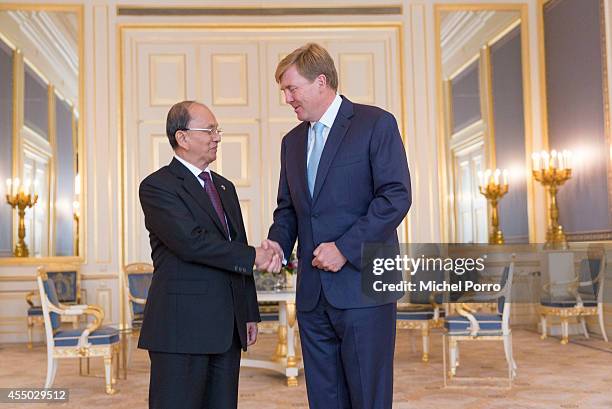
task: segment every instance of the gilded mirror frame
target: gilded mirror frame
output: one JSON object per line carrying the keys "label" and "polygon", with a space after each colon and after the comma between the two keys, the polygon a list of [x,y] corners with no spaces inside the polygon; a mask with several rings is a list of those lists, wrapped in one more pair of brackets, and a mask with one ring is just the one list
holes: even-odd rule
{"label": "gilded mirror frame", "polygon": [[[74,13],[77,19],[78,29],[77,41],[78,65],[78,120],[76,125],[77,161],[76,172],[79,176],[79,185],[80,193],[78,198],[79,214],[74,240],[77,255],[71,256],[19,257],[0,257],[0,266],[15,265],[36,265],[50,263],[83,263],[85,259],[86,217],[86,209],[84,197],[86,197],[86,163],[84,141],[84,132],[86,120],[84,112],[84,102],[85,94],[84,90],[85,76],[84,49],[84,7],[80,4],[67,5],[61,4],[2,3],[0,7],[0,12],[13,10],[26,11],[41,11]],[[18,153],[17,135],[20,131],[17,127],[16,110],[13,111],[13,159]],[[19,164],[14,159],[13,168],[13,175],[21,175],[22,170],[18,168]],[[2,197],[2,203],[7,206],[6,199]],[[75,128],[73,115],[73,129]],[[13,233],[13,241],[15,236]]]}
{"label": "gilded mirror frame", "polygon": [[[525,167],[529,165],[531,156],[533,136],[531,95],[532,95],[530,54],[529,43],[530,29],[529,25],[528,4],[524,3],[471,3],[467,4],[449,3],[437,3],[433,5],[434,13],[434,31],[436,98],[436,116],[437,126],[438,160],[441,171],[440,178],[441,189],[439,190],[441,230],[443,240],[447,242],[455,240],[457,232],[455,212],[456,206],[452,189],[454,185],[453,174],[448,136],[448,114],[445,99],[446,90],[444,84],[442,64],[441,35],[441,16],[443,12],[464,11],[487,11],[518,12],[521,30],[521,42],[523,110],[525,133]],[[529,239],[532,243],[536,236],[534,194],[534,184],[532,178],[527,177],[528,223]],[[495,160],[491,156],[492,145],[486,149],[487,161]]]}

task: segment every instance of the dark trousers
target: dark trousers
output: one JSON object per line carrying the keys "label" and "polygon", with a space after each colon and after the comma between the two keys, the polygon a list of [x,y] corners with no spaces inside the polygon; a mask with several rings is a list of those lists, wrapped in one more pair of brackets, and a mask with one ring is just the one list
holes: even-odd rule
{"label": "dark trousers", "polygon": [[351,309],[338,309],[330,305],[322,291],[317,305],[313,311],[303,312],[298,311],[298,316],[309,405],[311,409],[387,409],[392,407],[393,395],[393,363],[396,328],[396,303],[374,307]]}
{"label": "dark trousers", "polygon": [[239,375],[241,351],[237,330],[235,330],[232,344],[228,351],[220,354],[189,354],[154,352],[149,350],[151,368],[149,394],[149,409],[228,409],[237,408]]}

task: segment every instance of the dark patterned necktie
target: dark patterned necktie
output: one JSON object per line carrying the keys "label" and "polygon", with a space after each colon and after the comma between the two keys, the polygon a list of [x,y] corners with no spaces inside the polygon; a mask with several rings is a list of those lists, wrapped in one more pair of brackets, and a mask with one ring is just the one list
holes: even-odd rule
{"label": "dark patterned necktie", "polygon": [[212,181],[210,174],[204,171],[199,174],[199,178],[201,178],[204,182],[204,188],[210,199],[216,212],[218,217],[225,229],[228,237],[229,237],[229,230],[220,197],[216,188]]}

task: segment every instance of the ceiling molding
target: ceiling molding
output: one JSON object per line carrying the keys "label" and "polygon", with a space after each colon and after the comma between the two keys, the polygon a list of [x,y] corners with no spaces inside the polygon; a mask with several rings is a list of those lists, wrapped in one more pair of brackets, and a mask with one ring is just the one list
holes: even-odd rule
{"label": "ceiling molding", "polygon": [[43,11],[8,11],[8,13],[20,26],[22,31],[44,56],[50,62],[54,65],[61,66],[68,68],[71,75],[78,76],[78,57],[76,32],[72,33],[69,27],[66,26],[65,19],[58,18],[55,13]]}
{"label": "ceiling molding", "polygon": [[520,13],[515,11],[496,11],[492,10],[472,11],[464,11],[443,12],[440,30],[440,41],[443,77],[447,78],[458,69],[471,59],[478,54],[480,48],[506,29],[520,18]]}

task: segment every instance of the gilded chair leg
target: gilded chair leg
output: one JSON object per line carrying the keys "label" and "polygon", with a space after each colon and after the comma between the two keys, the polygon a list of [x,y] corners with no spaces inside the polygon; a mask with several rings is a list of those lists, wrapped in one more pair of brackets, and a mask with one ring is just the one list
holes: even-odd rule
{"label": "gilded chair leg", "polygon": [[540,319],[541,325],[541,337],[539,337],[543,340],[547,338],[547,319],[546,315],[542,314]]}
{"label": "gilded chair leg", "polygon": [[107,356],[104,357],[105,377],[105,384],[106,389],[105,390],[107,394],[111,395],[115,393],[115,389],[113,388],[112,381],[112,360],[113,362],[112,356],[112,352],[111,355]]}
{"label": "gilded chair leg", "polygon": [[600,302],[600,304],[598,304],[598,316],[600,327],[602,333],[603,339],[604,337],[605,342],[608,342],[608,337],[606,331],[604,320],[603,310],[603,306]]}
{"label": "gilded chair leg", "polygon": [[131,361],[132,336],[132,332],[127,332],[129,333],[122,334],[124,338],[120,341],[121,343],[119,354],[120,358],[120,366],[123,373],[123,379],[127,379],[127,370]]}
{"label": "gilded chair leg", "polygon": [[33,329],[34,323],[31,317],[28,317],[28,342],[27,347],[28,349],[32,349],[33,345]]}
{"label": "gilded chair leg", "polygon": [[566,318],[562,318],[561,322],[561,326],[562,334],[561,344],[564,345],[568,344],[569,340],[569,328],[568,319]]}
{"label": "gilded chair leg", "polygon": [[589,335],[585,319],[584,317],[580,317],[579,319],[584,335],[586,339],[590,339]]}
{"label": "gilded chair leg", "polygon": [[113,388],[116,384],[119,374],[119,369],[118,362],[119,364],[118,354],[114,349],[111,355],[111,382],[113,386]]}
{"label": "gilded chair leg", "polygon": [[89,375],[90,373],[90,361],[88,356],[85,360],[86,363],[85,368],[86,370],[84,374],[83,369],[83,358],[79,358],[79,375],[82,376]]}
{"label": "gilded chair leg", "polygon": [[430,326],[426,325],[422,328],[422,338],[423,346],[422,361],[424,362],[428,362],[429,360],[429,327]]}

